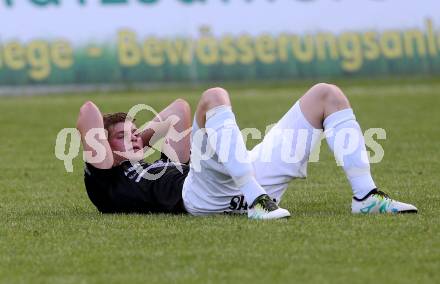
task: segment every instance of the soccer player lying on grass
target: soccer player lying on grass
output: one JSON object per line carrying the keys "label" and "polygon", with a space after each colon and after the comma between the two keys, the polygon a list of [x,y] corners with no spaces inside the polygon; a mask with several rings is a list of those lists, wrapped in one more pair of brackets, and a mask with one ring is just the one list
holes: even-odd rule
{"label": "soccer player lying on grass", "polygon": [[[384,193],[378,190],[371,176],[369,163],[365,158],[366,148],[360,127],[356,120],[347,98],[339,88],[333,85],[321,83],[314,86],[300,98],[266,135],[261,143],[248,152],[235,119],[228,94],[223,88],[212,88],[204,92],[198,104],[192,127],[191,134],[183,132],[191,127],[190,108],[186,102],[179,99],[165,109],[139,134],[133,121],[123,113],[110,114],[103,117],[97,107],[92,102],[86,102],[81,108],[77,125],[82,137],[84,150],[93,152],[95,156],[86,156],[85,183],[88,195],[100,212],[151,212],[178,213],[187,212],[193,215],[204,215],[222,213],[247,213],[250,219],[276,219],[291,216],[288,211],[277,206],[291,179],[305,178],[310,153],[317,141],[316,134],[320,128],[334,135],[326,135],[328,146],[340,160],[353,192],[352,213],[384,213],[417,212],[417,207],[393,200]],[[166,138],[168,142],[164,144],[163,153],[173,153],[151,164],[143,162],[143,145],[149,145],[153,136]],[[354,134],[356,143],[352,153],[341,155],[343,148],[337,134],[348,129]],[[304,155],[296,161],[285,159],[285,140],[290,141],[288,155],[298,149],[302,149]],[[90,129],[102,130],[100,140],[88,141],[86,135]],[[178,142],[167,138],[172,129],[184,134]],[[105,149],[105,158],[95,161],[98,148]],[[124,143],[124,135],[130,137],[130,143]],[[108,132],[108,139],[103,135],[104,127]],[[214,155],[205,157],[209,149]]]}

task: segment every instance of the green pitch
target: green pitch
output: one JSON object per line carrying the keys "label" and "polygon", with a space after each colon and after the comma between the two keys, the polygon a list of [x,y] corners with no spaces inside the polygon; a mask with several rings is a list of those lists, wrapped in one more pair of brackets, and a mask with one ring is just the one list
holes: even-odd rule
{"label": "green pitch", "polygon": [[[350,99],[362,128],[381,127],[387,131],[387,139],[380,142],[385,151],[384,161],[371,167],[376,183],[394,198],[415,204],[419,209],[419,215],[381,216],[354,216],[350,213],[351,191],[341,168],[337,167],[324,142],[321,153],[321,162],[309,164],[309,179],[292,182],[281,204],[293,213],[292,219],[272,222],[249,221],[244,216],[216,216],[200,218],[187,216],[149,215],[100,215],[87,198],[82,179],[83,174],[81,158],[74,159],[74,173],[66,173],[62,161],[56,159],[54,153],[56,135],[62,128],[75,126],[79,106],[87,99],[95,101],[104,112],[126,111],[136,103],[146,103],[159,109],[177,97],[188,99],[194,108],[202,88],[180,90],[174,89],[141,93],[127,93],[0,98],[0,283],[158,283],[162,282],[193,283],[221,282],[228,283],[433,283],[440,281],[440,190],[438,181],[440,170],[439,146],[440,136],[440,81],[429,79],[407,81],[395,79],[391,81],[338,81]],[[230,92],[240,127],[256,127],[263,131],[268,124],[276,121],[311,84],[293,83],[278,85],[229,86]],[[250,141],[249,148],[258,141]]]}

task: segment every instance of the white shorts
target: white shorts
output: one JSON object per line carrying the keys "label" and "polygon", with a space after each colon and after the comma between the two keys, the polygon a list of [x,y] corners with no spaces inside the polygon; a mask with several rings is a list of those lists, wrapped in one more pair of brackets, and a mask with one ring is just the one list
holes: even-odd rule
{"label": "white shorts", "polygon": [[[255,146],[249,153],[253,162],[256,179],[265,190],[269,196],[279,202],[290,181],[295,178],[305,178],[307,174],[307,164],[312,147],[319,138],[321,131],[314,128],[305,118],[297,102],[275,125],[267,134],[261,143]],[[199,128],[194,118],[192,130],[191,161],[196,161],[200,163],[197,171],[192,162],[191,168],[183,186],[183,199],[186,210],[193,215],[203,215],[223,213],[246,213],[247,205],[242,194],[215,155],[206,160],[200,160],[200,154],[207,150],[207,135],[205,134],[202,139],[193,139],[194,135]]]}

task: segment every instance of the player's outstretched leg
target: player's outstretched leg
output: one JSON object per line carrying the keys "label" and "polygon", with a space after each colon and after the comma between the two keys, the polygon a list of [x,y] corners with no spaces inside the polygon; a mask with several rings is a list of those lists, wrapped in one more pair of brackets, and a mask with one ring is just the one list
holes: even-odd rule
{"label": "player's outstretched leg", "polygon": [[[211,88],[204,92],[197,108],[196,115],[197,124],[202,128],[206,128],[209,146],[211,147],[219,158],[219,162],[223,165],[229,175],[233,179],[234,183],[244,196],[247,204],[250,204],[248,211],[248,217],[252,219],[275,219],[289,217],[290,213],[286,210],[278,207],[276,203],[269,198],[265,191],[256,180],[250,158],[233,113],[228,93],[223,88]],[[224,143],[229,143],[229,147],[225,147]]]}
{"label": "player's outstretched leg", "polygon": [[[300,106],[303,113],[307,120],[316,128],[323,128],[325,132],[328,145],[334,153],[336,158],[342,166],[351,185],[353,191],[352,208],[352,213],[388,213],[411,212],[418,212],[415,206],[393,200],[386,194],[378,190],[371,175],[365,144],[361,129],[357,121],[347,98],[337,86],[329,84],[322,83],[314,86],[300,99]],[[350,154],[346,154],[344,149],[345,139],[346,135],[356,143],[354,149]],[[344,139],[337,139],[337,137],[344,137]]]}

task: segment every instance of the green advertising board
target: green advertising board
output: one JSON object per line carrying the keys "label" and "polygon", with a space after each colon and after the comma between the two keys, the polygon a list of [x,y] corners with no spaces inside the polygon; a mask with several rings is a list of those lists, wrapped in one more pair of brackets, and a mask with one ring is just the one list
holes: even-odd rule
{"label": "green advertising board", "polygon": [[[355,5],[345,1],[270,1],[257,2],[237,1],[161,1],[157,0],[121,1],[116,0],[86,1],[31,0],[18,2],[3,0],[2,9],[0,43],[0,86],[54,85],[73,84],[130,83],[198,82],[218,80],[244,80],[310,78],[334,76],[364,76],[396,74],[440,74],[440,8],[440,4],[435,1],[423,1],[422,7],[410,1],[386,1],[382,3],[364,0]],[[375,18],[374,14],[380,9],[395,7],[398,2],[403,8],[403,15],[394,15],[395,10],[386,10]],[[345,19],[332,21],[332,16],[350,15]],[[321,16],[323,9],[336,12]]]}

